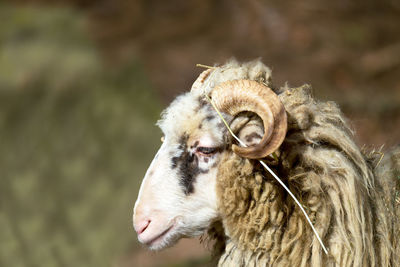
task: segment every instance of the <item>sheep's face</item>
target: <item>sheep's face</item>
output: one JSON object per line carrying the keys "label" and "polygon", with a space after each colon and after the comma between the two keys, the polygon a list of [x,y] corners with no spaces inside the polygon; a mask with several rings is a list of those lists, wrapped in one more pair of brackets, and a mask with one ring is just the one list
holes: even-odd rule
{"label": "sheep's face", "polygon": [[177,98],[163,114],[162,120],[158,123],[164,135],[163,142],[144,177],[134,209],[134,227],[138,234],[138,240],[152,249],[160,249],[173,244],[181,237],[201,235],[218,217],[216,187],[217,167],[222,154],[227,152],[227,131],[217,114],[207,102],[201,97],[189,93]]}

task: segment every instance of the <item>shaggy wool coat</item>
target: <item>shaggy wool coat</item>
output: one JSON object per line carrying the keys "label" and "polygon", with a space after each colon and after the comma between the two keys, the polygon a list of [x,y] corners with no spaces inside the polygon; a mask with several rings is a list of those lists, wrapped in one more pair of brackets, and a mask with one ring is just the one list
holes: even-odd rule
{"label": "shaggy wool coat", "polygon": [[306,210],[329,252],[325,254],[301,211],[290,197],[271,175],[267,174],[257,161],[241,158],[233,153],[226,154],[220,165],[217,178],[217,190],[221,219],[209,231],[210,238],[215,240],[215,252],[219,266],[400,266],[400,205],[399,201],[400,183],[400,148],[388,154],[381,161],[381,152],[362,153],[360,149],[354,142],[353,134],[337,106],[333,102],[317,103],[312,97],[309,85],[298,88],[282,88],[279,96],[285,107],[288,117],[288,131],[285,140],[277,154],[279,160],[269,163],[300,201]]}

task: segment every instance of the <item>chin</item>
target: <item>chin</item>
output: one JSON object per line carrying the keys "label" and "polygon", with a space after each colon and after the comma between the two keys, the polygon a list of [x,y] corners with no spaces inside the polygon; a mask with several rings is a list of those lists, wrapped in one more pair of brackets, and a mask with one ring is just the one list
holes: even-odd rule
{"label": "chin", "polygon": [[139,239],[140,242],[144,244],[147,248],[153,251],[158,251],[169,247],[172,246],[178,242],[184,236],[180,234],[176,231],[175,227],[172,227],[157,237],[149,241],[145,242]]}
{"label": "chin", "polygon": [[173,235],[168,235],[168,236],[156,240],[150,244],[147,245],[148,248],[153,251],[157,251],[162,250],[166,248],[170,247],[176,244],[183,236]]}
{"label": "chin", "polygon": [[204,229],[200,229],[188,231],[188,229],[177,229],[180,227],[171,227],[173,228],[169,229],[156,238],[150,241],[145,243],[141,241],[147,248],[153,251],[158,251],[170,247],[174,245],[182,238],[189,238],[199,236],[203,234],[204,233]]}

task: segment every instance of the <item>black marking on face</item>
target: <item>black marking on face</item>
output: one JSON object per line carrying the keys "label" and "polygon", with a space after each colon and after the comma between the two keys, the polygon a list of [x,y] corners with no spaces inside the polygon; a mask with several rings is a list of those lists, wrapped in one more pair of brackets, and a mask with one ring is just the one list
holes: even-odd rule
{"label": "black marking on face", "polygon": [[184,187],[183,188],[185,195],[188,195],[194,192],[194,188],[193,184],[195,180],[195,179],[200,172],[200,170],[198,166],[198,157],[189,151],[185,151],[182,155],[180,159],[179,166],[180,184]]}
{"label": "black marking on face", "polygon": [[196,141],[191,147],[192,148],[196,148],[198,146],[199,142],[200,141]]}
{"label": "black marking on face", "polygon": [[209,169],[199,169],[201,174],[207,174],[209,171]]}
{"label": "black marking on face", "polygon": [[171,168],[174,169],[177,167],[179,159],[179,157],[172,157],[171,162],[172,160]]}
{"label": "black marking on face", "polygon": [[186,150],[186,143],[188,139],[188,135],[185,133],[179,138],[178,144],[179,142],[178,149],[181,152],[179,156],[172,156],[176,154],[174,153],[172,153],[171,157],[171,169],[175,169],[178,165],[179,162],[182,154],[182,152]]}
{"label": "black marking on face", "polygon": [[181,150],[181,154],[179,156],[175,156],[171,158],[171,169],[177,169],[180,184],[183,188],[185,195],[188,195],[194,192],[194,184],[196,177],[200,174],[205,174],[210,171],[207,169],[201,169],[199,166],[199,159],[195,153],[194,154],[195,149],[199,144],[198,140],[190,147],[191,149],[189,150],[187,145],[188,137],[186,134],[179,139],[179,149]]}
{"label": "black marking on face", "polygon": [[210,121],[214,119],[216,117],[213,115],[210,115],[206,116],[205,120],[208,121]]}
{"label": "black marking on face", "polygon": [[207,105],[208,105],[208,103],[204,97],[202,96],[201,95],[198,99],[199,104],[199,108],[201,109]]}

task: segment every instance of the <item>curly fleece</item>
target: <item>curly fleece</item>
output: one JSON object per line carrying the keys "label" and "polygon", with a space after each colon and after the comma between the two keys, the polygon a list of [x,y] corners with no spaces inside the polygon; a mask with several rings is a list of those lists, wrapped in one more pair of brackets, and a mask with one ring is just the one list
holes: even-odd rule
{"label": "curly fleece", "polygon": [[274,170],[296,196],[305,208],[329,252],[326,256],[318,241],[300,210],[280,185],[255,161],[241,158],[231,152],[225,154],[217,174],[217,192],[222,225],[224,232],[212,233],[220,250],[219,266],[400,266],[400,245],[398,239],[400,235],[400,205],[397,201],[396,189],[400,191],[400,183],[395,181],[400,169],[400,148],[385,158],[374,171],[375,157],[367,157],[353,141],[354,137],[338,107],[333,102],[318,103],[313,100],[309,85],[298,88],[282,88],[280,96],[288,115],[288,133],[278,153],[279,161]]}

